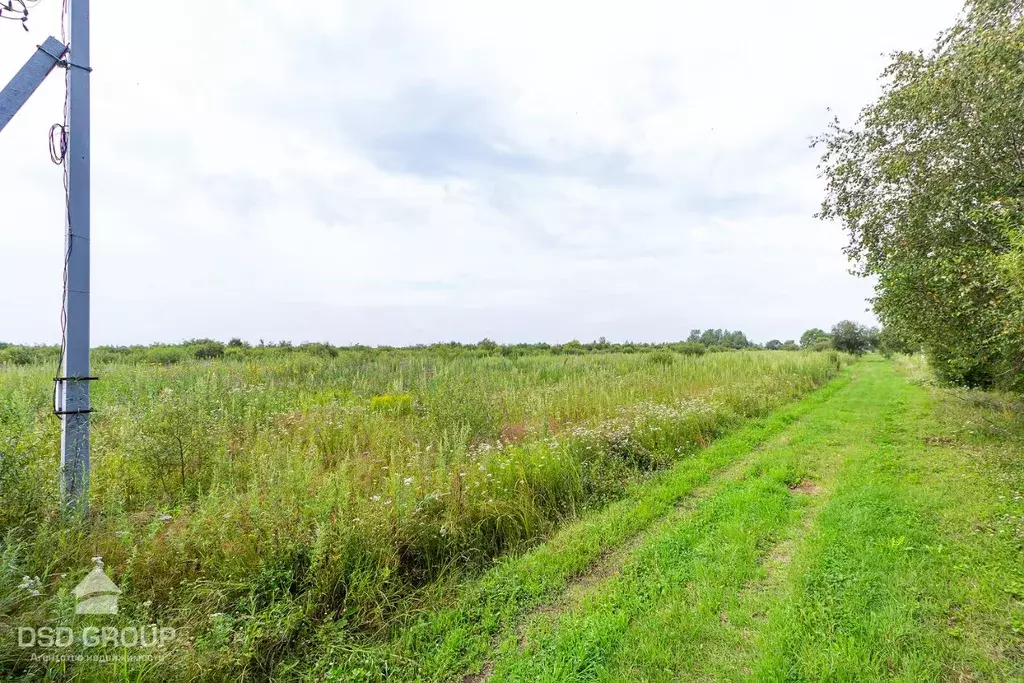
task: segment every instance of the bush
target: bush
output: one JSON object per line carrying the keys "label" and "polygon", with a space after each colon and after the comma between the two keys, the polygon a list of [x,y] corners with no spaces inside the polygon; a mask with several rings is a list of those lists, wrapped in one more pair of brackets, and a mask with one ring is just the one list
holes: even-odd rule
{"label": "bush", "polygon": [[153,347],[146,352],[145,358],[148,362],[159,365],[172,365],[183,361],[190,358],[186,348],[178,346],[175,347],[163,346]]}
{"label": "bush", "polygon": [[553,347],[552,350],[555,354],[578,355],[585,353],[585,349],[581,343],[577,340],[572,340],[564,344]]}
{"label": "bush", "polygon": [[28,349],[23,347],[12,347],[0,350],[0,365],[6,364],[15,365],[30,365],[36,361],[35,355]]}
{"label": "bush", "polygon": [[684,355],[699,356],[704,354],[707,350],[704,345],[698,342],[685,342],[677,346],[677,351]]}
{"label": "bush", "polygon": [[656,365],[667,366],[671,365],[675,359],[674,354],[668,351],[659,350],[650,353],[647,357],[648,362]]}
{"label": "bush", "polygon": [[337,357],[338,353],[337,349],[331,345],[326,343],[307,343],[299,346],[297,350],[316,356],[327,358],[332,358]]}
{"label": "bush", "polygon": [[196,347],[193,353],[196,360],[210,360],[224,357],[225,349],[223,343],[212,341],[206,341]]}

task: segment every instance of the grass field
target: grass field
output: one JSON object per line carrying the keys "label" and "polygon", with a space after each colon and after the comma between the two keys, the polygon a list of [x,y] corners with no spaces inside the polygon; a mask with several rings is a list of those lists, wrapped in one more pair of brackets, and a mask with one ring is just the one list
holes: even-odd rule
{"label": "grass field", "polygon": [[[719,437],[776,410],[829,381],[849,359],[841,354],[757,351],[688,355],[668,352],[522,356],[396,351],[347,351],[334,358],[301,352],[164,365],[113,362],[99,365],[94,399],[91,511],[84,523],[59,513],[57,482],[59,422],[50,413],[52,368],[40,364],[0,368],[0,523],[3,565],[0,581],[0,652],[3,672],[30,678],[103,680],[114,672],[123,680],[230,680],[311,675],[370,681],[433,665],[450,677],[486,642],[433,649],[425,645],[493,625],[520,610],[533,585],[549,590],[547,567],[523,581],[501,575],[508,559],[544,556],[524,552],[576,519],[583,526],[615,514],[614,528],[597,539],[588,536],[558,572],[583,571],[616,538],[623,539],[665,512],[666,498],[648,498],[676,463],[688,463],[708,478],[704,449]],[[159,624],[179,629],[174,647],[147,661],[132,660],[128,648],[98,648],[121,663],[41,663],[30,658],[37,649],[17,647],[17,627],[89,624],[100,617],[76,616],[72,589],[92,567],[95,556],[122,590],[119,615],[102,617],[104,625]],[[508,615],[490,593],[466,597],[494,580],[511,593]],[[396,636],[412,640],[392,647]]]}
{"label": "grass field", "polygon": [[[98,399],[110,408],[97,421],[96,491],[89,523],[61,520],[52,513],[53,428],[38,388],[44,369],[15,370],[4,373],[6,449],[14,445],[22,467],[3,475],[36,495],[22,520],[8,517],[3,548],[3,668],[11,678],[66,680],[584,681],[795,680],[1024,681],[1024,419],[1015,396],[935,387],[921,361],[753,351],[689,357],[601,354],[578,358],[341,358],[331,361],[295,357],[255,366],[230,362],[107,369]],[[40,664],[13,644],[16,624],[96,623],[160,623],[180,628],[182,640],[145,663],[131,660],[131,648],[102,647],[117,663]],[[70,589],[90,566],[97,553],[124,591],[118,616],[76,617]],[[189,422],[210,450],[202,469],[162,472],[144,450]],[[345,437],[316,437],[335,428]]]}

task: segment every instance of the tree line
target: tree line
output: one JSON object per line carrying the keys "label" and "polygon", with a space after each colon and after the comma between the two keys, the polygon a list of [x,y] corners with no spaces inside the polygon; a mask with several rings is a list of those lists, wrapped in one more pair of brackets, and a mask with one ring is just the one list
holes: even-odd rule
{"label": "tree line", "polygon": [[[353,345],[339,346],[324,342],[294,344],[288,341],[248,343],[236,337],[226,342],[207,338],[193,339],[176,344],[162,344],[95,347],[91,352],[93,363],[135,363],[169,365],[192,360],[237,359],[254,359],[292,353],[332,359],[342,354],[374,355],[395,352],[424,352],[444,356],[496,356],[515,357],[538,354],[571,355],[606,352],[626,353],[669,352],[686,355],[759,349],[786,351],[810,350],[815,351],[837,350],[858,354],[873,350],[889,352],[908,350],[885,345],[885,332],[850,321],[842,321],[831,328],[830,332],[815,328],[806,331],[798,341],[773,339],[763,344],[754,343],[744,332],[718,329],[692,330],[685,341],[658,343],[632,342],[614,343],[602,337],[592,342],[570,341],[562,344],[538,343],[502,344],[485,337],[477,343],[450,342],[402,347]],[[0,365],[29,365],[57,363],[60,347],[43,345],[23,346],[0,342]]]}

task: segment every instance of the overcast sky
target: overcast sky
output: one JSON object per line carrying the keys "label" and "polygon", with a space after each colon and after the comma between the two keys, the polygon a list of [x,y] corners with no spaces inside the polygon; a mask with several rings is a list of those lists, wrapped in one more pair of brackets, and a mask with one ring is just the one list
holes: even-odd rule
{"label": "overcast sky", "polygon": [[[824,130],[830,105],[845,122],[876,95],[885,51],[925,47],[959,12],[960,0],[615,1],[611,2],[305,0],[299,3],[227,0],[202,4],[101,0],[93,2],[93,344],[145,343],[199,337],[388,344],[491,338],[501,341],[679,340],[695,327],[741,328],[756,340],[796,338],[805,329],[846,318],[874,322],[866,308],[871,284],[847,274],[841,229],[813,219],[823,193],[807,138]],[[64,211],[60,172],[47,158],[47,130],[62,115],[63,72],[55,73],[0,137],[0,342],[58,342]],[[25,33],[15,22],[0,22],[0,81],[6,82],[48,33],[59,35],[59,1],[42,0]]]}

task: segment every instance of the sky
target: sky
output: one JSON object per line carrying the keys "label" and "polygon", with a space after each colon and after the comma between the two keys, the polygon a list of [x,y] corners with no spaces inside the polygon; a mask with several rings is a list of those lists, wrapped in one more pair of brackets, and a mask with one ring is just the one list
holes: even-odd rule
{"label": "sky", "polygon": [[[401,345],[447,341],[684,340],[691,328],[740,328],[756,341],[799,338],[802,331],[848,318],[870,324],[871,282],[849,275],[841,227],[814,219],[824,192],[809,138],[823,131],[833,112],[846,124],[881,92],[878,77],[892,50],[927,48],[960,12],[959,0],[646,1],[306,0],[300,3],[230,0],[213,3],[158,3],[106,0],[92,3],[92,344],[171,342],[200,337]],[[61,170],[48,159],[47,130],[62,117],[64,74],[55,72],[0,136],[0,342],[58,343],[64,210]],[[48,34],[60,35],[60,2],[41,0],[24,32],[15,22],[0,22],[0,83],[6,83]]]}

